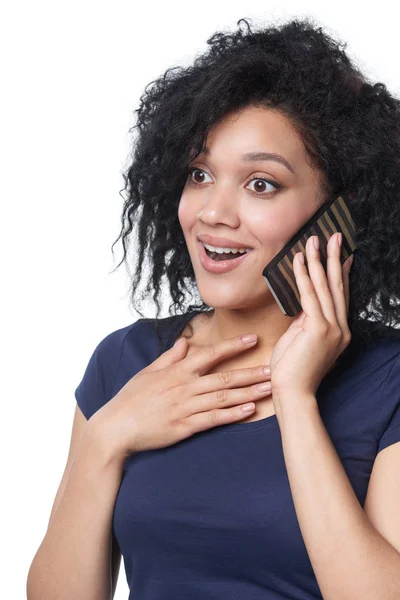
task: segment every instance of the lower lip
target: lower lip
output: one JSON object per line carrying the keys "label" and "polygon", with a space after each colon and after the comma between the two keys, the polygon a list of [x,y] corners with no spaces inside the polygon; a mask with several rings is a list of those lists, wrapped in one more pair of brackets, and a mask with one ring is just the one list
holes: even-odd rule
{"label": "lower lip", "polygon": [[204,245],[198,241],[200,258],[200,261],[203,268],[209,272],[219,274],[228,272],[234,269],[240,265],[246,258],[251,252],[251,250],[241,255],[237,258],[221,261],[215,261],[208,256],[205,249]]}

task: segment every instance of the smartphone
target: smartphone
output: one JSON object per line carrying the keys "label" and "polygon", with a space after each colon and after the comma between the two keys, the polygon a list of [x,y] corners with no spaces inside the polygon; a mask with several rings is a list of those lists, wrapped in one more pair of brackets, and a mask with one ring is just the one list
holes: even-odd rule
{"label": "smartphone", "polygon": [[305,246],[308,238],[314,235],[318,235],[320,244],[320,259],[326,273],[327,266],[327,245],[330,238],[335,232],[341,232],[343,236],[341,250],[341,265],[356,250],[355,239],[355,225],[350,213],[350,200],[347,193],[343,193],[339,196],[335,196],[330,200],[324,203],[317,211],[264,268],[263,275],[270,290],[283,313],[288,316],[295,316],[302,310],[299,293],[293,268],[294,255],[302,250],[305,258],[305,263],[307,267],[307,259]]}

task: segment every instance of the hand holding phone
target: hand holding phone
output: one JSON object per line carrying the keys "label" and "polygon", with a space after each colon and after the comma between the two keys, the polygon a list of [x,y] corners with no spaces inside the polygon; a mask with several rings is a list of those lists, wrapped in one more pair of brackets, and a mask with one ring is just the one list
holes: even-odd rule
{"label": "hand holding phone", "polygon": [[264,268],[263,275],[270,290],[284,314],[288,316],[296,316],[301,309],[300,297],[293,268],[294,255],[302,251],[307,262],[305,246],[308,238],[314,235],[318,235],[320,242],[320,260],[326,273],[327,266],[327,245],[330,238],[335,232],[341,232],[343,236],[341,251],[341,263],[343,264],[356,248],[355,241],[355,225],[350,213],[348,194],[343,193],[337,197],[335,196],[330,200],[323,204],[317,211]]}

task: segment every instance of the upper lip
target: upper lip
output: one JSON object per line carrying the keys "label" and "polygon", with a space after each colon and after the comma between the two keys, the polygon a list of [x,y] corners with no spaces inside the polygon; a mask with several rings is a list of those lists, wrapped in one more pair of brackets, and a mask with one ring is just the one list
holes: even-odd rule
{"label": "upper lip", "polygon": [[234,248],[249,248],[249,246],[242,242],[229,239],[228,238],[211,236],[206,234],[201,234],[197,236],[199,241],[218,247],[225,248],[223,247]]}

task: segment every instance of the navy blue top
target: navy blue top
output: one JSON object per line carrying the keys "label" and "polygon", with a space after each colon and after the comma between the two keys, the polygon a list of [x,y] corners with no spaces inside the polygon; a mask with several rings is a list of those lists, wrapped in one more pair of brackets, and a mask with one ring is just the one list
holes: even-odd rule
{"label": "navy blue top", "polygon": [[[322,598],[298,524],[286,471],[277,417],[273,415],[257,421],[231,423],[200,432],[169,447],[132,454],[125,461],[113,515],[113,530],[122,553],[131,600],[285,600],[312,600]],[[400,338],[398,333],[393,338],[382,340],[374,339],[363,348],[353,339],[346,351],[346,358],[323,379],[316,395],[322,418],[361,506],[364,506],[370,475],[377,452],[400,440]],[[159,354],[153,319],[140,319],[132,324],[109,334],[95,348],[75,393],[77,402],[87,419],[109,400],[140,370],[154,361]],[[197,310],[185,314],[158,320],[165,332],[161,352],[170,347]]]}

